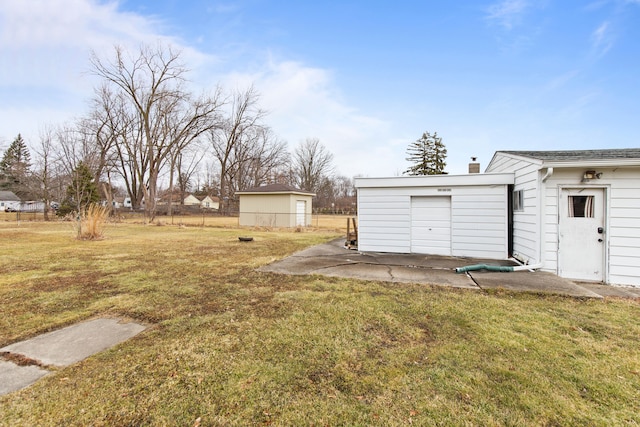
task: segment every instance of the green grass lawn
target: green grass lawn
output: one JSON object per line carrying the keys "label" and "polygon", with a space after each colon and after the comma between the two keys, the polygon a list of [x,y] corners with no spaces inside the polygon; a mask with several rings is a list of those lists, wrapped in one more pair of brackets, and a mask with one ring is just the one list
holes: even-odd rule
{"label": "green grass lawn", "polygon": [[[103,316],[119,316],[148,324],[152,327],[129,341],[75,365],[59,370],[28,388],[0,398],[1,425],[169,425],[182,426],[231,425],[351,425],[640,425],[640,302],[620,299],[582,300],[552,296],[460,290],[420,285],[373,282],[315,276],[289,276],[256,272],[256,268],[301,249],[339,236],[329,231],[299,232],[123,224],[109,225],[102,241],[77,241],[69,223],[0,223],[3,254],[0,258],[0,346],[86,319]],[[239,243],[239,235],[252,235],[255,242]]]}

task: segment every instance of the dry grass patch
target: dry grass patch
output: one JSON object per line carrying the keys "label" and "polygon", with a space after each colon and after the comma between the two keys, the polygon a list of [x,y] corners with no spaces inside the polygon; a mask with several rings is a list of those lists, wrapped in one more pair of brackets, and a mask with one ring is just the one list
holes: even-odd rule
{"label": "dry grass patch", "polygon": [[[593,301],[500,292],[484,293],[414,285],[381,283],[312,276],[287,276],[255,272],[255,267],[337,235],[328,233],[253,232],[254,243],[238,243],[237,236],[246,230],[117,225],[110,228],[104,241],[78,242],[52,225],[21,229],[25,241],[34,243],[33,247],[10,243],[15,260],[26,259],[18,273],[12,275],[10,263],[1,258],[0,299],[1,320],[0,346],[83,318],[115,314],[153,323],[155,327],[122,345],[61,370],[25,390],[0,398],[0,423],[7,425],[195,425],[266,425],[637,425],[640,421],[640,333],[639,302],[624,300]],[[0,225],[0,238],[16,231]]]}
{"label": "dry grass patch", "polygon": [[[153,222],[154,225],[164,226],[173,225],[191,227],[207,227],[239,229],[239,217],[222,216],[208,213],[200,215],[178,215],[168,216],[160,215],[155,218]],[[310,227],[306,227],[299,229],[303,232],[312,232],[321,230],[341,233],[345,235],[346,231],[347,219],[352,216],[340,215],[313,215]],[[135,224],[144,224],[148,222],[143,213],[122,212],[118,214],[118,220],[126,223]],[[275,229],[272,227],[244,227],[245,230],[270,231],[276,231],[287,232],[292,231],[287,229]]]}

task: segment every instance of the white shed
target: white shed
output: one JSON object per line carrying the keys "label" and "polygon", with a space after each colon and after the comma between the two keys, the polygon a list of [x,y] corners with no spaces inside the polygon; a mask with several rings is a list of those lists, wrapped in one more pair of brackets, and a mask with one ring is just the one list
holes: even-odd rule
{"label": "white shed", "polygon": [[239,196],[239,225],[244,226],[291,227],[304,226],[310,226],[312,217],[312,198],[316,194],[281,184],[270,184],[234,193]]}
{"label": "white shed", "polygon": [[373,178],[356,178],[355,185],[358,191],[358,249],[365,252],[420,253],[429,254],[504,259],[509,256],[509,187],[514,181],[514,173],[498,173],[494,174],[442,175],[413,177]]}
{"label": "white shed", "polygon": [[571,279],[640,286],[640,179],[640,149],[607,149],[601,150],[557,151],[497,151],[485,171],[492,173],[510,173],[514,174],[513,203],[513,255],[524,262],[538,265],[542,269]]}

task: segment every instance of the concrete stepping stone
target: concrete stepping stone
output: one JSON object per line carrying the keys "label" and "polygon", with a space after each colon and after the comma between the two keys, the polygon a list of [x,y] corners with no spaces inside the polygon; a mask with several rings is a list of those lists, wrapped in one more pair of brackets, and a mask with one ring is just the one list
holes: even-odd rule
{"label": "concrete stepping stone", "polygon": [[[62,367],[70,365],[109,348],[129,339],[146,329],[143,325],[131,322],[124,322],[118,319],[101,318],[81,323],[0,348],[0,356],[7,353],[15,357],[33,361],[33,365],[19,366],[9,361],[0,361],[0,395],[17,390],[31,384],[49,372],[34,365]],[[16,384],[12,388],[9,384]]]}
{"label": "concrete stepping stone", "polygon": [[0,360],[0,395],[8,394],[26,387],[34,383],[41,378],[49,374],[50,372],[39,367],[35,366],[20,366],[11,362]]}

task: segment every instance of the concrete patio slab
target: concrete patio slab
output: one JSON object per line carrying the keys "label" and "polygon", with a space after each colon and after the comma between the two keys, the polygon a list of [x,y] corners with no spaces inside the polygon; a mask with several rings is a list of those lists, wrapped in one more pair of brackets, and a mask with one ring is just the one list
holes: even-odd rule
{"label": "concrete patio slab", "polygon": [[314,273],[328,276],[352,278],[375,281],[381,281],[407,283],[427,283],[435,285],[443,285],[460,288],[473,289],[479,289],[477,285],[468,277],[464,275],[454,275],[450,270],[421,268],[397,265],[361,263],[354,263],[352,264],[343,264],[316,270]]}
{"label": "concrete patio slab", "polygon": [[[501,288],[514,291],[557,294],[577,297],[600,298],[605,291],[612,292],[610,285],[600,289],[579,284],[550,273],[535,271],[523,271],[507,273],[501,273],[482,271],[474,271],[467,274],[456,274],[455,268],[470,265],[482,264],[497,265],[517,265],[509,260],[496,260],[417,254],[362,253],[344,248],[344,239],[337,239],[331,242],[311,247],[268,265],[261,267],[260,271],[273,272],[285,274],[318,274],[330,276],[382,281],[420,283],[480,290]],[[620,295],[624,291],[616,290]]]}

